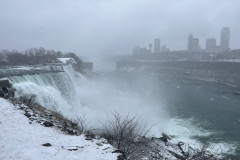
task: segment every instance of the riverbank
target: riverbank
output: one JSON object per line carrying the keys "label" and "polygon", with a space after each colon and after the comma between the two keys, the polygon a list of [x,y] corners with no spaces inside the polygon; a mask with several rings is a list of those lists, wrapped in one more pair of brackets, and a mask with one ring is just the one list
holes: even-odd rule
{"label": "riverbank", "polygon": [[183,61],[164,61],[144,60],[124,60],[117,62],[117,63],[116,67],[118,71],[142,71],[150,73],[161,74],[168,76],[177,77],[189,78],[194,79],[200,79],[208,81],[213,81],[240,87],[240,82],[239,84],[240,76],[239,72],[240,66],[240,62],[238,61]]}
{"label": "riverbank", "polygon": [[[29,119],[29,123],[34,125],[38,124],[45,128],[50,128],[62,132],[62,134],[65,134],[73,136],[80,136],[84,135],[83,133],[83,129],[78,127],[76,123],[65,118],[58,113],[45,108],[38,104],[35,99],[39,95],[26,95],[18,95],[17,99],[10,97],[11,102],[15,105],[16,109],[22,110],[22,114]],[[178,142],[174,143],[171,142],[171,136],[163,135],[162,137],[144,138],[142,136],[140,141],[131,141],[131,149],[137,147],[137,151],[127,156],[142,157],[150,159],[157,155],[160,155],[168,159],[179,159],[183,158],[187,156],[193,156],[202,152],[205,151],[205,148],[198,148],[194,147],[194,148],[190,147],[189,145],[182,142]],[[85,134],[85,139],[90,141],[94,140],[98,137],[93,134]],[[211,154],[208,150],[204,156],[218,156],[218,153]],[[105,137],[113,146],[117,147],[112,139],[107,139],[110,137]],[[69,150],[79,150],[79,147],[76,147]],[[122,152],[123,148],[117,148]],[[126,137],[129,141],[131,137]],[[101,146],[103,144],[99,143],[101,144],[96,144]],[[87,133],[87,130],[84,131]],[[154,159],[158,159],[158,157]]]}
{"label": "riverbank", "polygon": [[17,159],[15,160],[24,159],[30,159],[35,160],[44,159],[48,160],[53,159],[59,160],[66,159],[82,159],[91,160],[95,159],[104,160],[112,160],[117,159],[118,154],[111,153],[115,150],[111,145],[106,143],[106,140],[102,139],[98,139],[86,140],[86,136],[82,134],[78,136],[72,136],[64,133],[50,126],[48,127],[44,127],[35,121],[31,121],[24,115],[24,111],[20,109],[21,105],[17,105],[15,106],[6,100],[0,98],[0,129],[1,127],[0,138],[1,143],[0,146],[0,159]]}

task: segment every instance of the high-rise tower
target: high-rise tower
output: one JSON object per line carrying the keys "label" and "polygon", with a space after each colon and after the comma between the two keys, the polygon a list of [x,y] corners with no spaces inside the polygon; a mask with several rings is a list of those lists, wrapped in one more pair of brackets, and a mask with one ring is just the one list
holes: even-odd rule
{"label": "high-rise tower", "polygon": [[222,27],[221,34],[221,38],[220,47],[222,51],[227,51],[231,48],[229,48],[230,34],[230,29],[228,27],[224,27],[223,29]]}
{"label": "high-rise tower", "polygon": [[195,52],[199,51],[199,39],[198,38],[194,38],[192,34],[190,34],[188,38],[188,51],[191,52]]}
{"label": "high-rise tower", "polygon": [[189,52],[192,51],[192,47],[193,35],[191,33],[188,37],[188,50]]}
{"label": "high-rise tower", "polygon": [[154,39],[154,52],[155,54],[159,54],[160,52],[160,39],[158,38],[156,39]]}

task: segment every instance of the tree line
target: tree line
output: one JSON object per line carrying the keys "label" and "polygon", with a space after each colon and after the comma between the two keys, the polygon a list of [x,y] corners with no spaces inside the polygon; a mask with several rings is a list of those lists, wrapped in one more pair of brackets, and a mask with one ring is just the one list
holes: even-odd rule
{"label": "tree line", "polygon": [[82,60],[74,53],[68,52],[69,53],[64,53],[60,51],[51,50],[47,50],[41,47],[39,48],[31,48],[21,52],[14,50],[1,50],[0,53],[0,66],[4,66],[27,65],[33,65],[51,63],[56,63],[58,62],[57,58],[72,58],[76,61],[79,66],[82,64]]}

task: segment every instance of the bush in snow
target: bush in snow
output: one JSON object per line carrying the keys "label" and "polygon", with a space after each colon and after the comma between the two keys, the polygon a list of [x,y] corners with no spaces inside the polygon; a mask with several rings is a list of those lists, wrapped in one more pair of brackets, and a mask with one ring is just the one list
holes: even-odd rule
{"label": "bush in snow", "polygon": [[140,122],[138,117],[134,116],[132,117],[128,115],[124,117],[120,116],[120,114],[116,112],[112,114],[112,118],[108,118],[108,122],[104,125],[104,130],[101,135],[102,137],[106,138],[109,142],[109,143],[115,147],[122,153],[125,158],[130,159],[140,159],[143,155],[146,150],[146,144],[148,143],[149,139],[145,138],[148,133],[150,129],[147,129],[145,124]]}

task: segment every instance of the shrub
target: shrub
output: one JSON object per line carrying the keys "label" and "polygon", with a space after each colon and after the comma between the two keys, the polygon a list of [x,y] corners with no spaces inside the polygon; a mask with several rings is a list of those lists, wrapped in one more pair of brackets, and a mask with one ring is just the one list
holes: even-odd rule
{"label": "shrub", "polygon": [[106,124],[104,124],[104,130],[101,135],[103,137],[107,139],[111,145],[112,145],[122,152],[124,157],[127,159],[133,159],[133,157],[135,157],[134,159],[137,159],[143,156],[144,151],[146,151],[146,145],[149,139],[145,138],[148,133],[150,129],[146,129],[146,124],[142,123],[137,116],[132,116],[132,117],[128,115],[124,117],[120,116],[120,114],[116,112],[115,112],[113,113],[112,114],[112,118],[107,117],[109,118]]}

